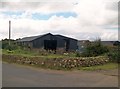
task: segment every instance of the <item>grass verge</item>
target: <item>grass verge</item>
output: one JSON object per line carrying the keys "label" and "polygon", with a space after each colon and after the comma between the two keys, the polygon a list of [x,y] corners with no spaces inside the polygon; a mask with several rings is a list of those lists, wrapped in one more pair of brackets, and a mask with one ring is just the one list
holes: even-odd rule
{"label": "grass verge", "polygon": [[108,64],[100,65],[93,66],[87,67],[82,67],[78,68],[78,70],[82,70],[91,71],[104,70],[109,70],[118,69],[118,63],[106,63]]}

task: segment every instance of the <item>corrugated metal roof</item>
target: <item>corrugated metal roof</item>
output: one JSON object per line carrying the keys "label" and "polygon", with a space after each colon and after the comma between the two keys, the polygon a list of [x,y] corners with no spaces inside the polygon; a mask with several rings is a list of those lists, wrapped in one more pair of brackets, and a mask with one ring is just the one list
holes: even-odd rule
{"label": "corrugated metal roof", "polygon": [[52,35],[51,33],[47,33],[47,34],[37,36],[25,37],[21,39],[18,40],[18,42],[24,42],[27,41],[25,42],[29,41],[28,42],[31,41],[35,40],[36,39],[49,34]]}
{"label": "corrugated metal roof", "polygon": [[76,40],[76,41],[78,40],[70,37],[59,35],[53,35],[59,38],[62,38],[60,37],[68,39],[67,38],[74,40]]}
{"label": "corrugated metal roof", "polygon": [[26,37],[19,40],[18,39],[19,42],[26,41],[31,41],[36,39],[42,36],[40,35],[41,36],[36,36]]}
{"label": "corrugated metal roof", "polygon": [[[19,42],[23,42],[27,41],[25,42],[29,41],[28,42],[36,39],[49,34],[59,38],[63,37],[61,38],[65,37],[64,38],[70,38],[68,37],[60,35],[54,35],[50,33],[47,33],[47,34],[36,36],[26,37],[19,40],[17,41]],[[71,38],[70,39],[76,40],[77,39]]]}

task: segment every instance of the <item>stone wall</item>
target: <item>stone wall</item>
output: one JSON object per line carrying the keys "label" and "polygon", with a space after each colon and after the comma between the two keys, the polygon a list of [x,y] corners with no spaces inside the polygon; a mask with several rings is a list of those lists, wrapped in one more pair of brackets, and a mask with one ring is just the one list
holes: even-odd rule
{"label": "stone wall", "polygon": [[102,65],[109,62],[109,59],[106,57],[101,56],[97,57],[80,57],[76,58],[78,57],[72,58],[73,57],[69,58],[51,58],[35,57],[26,57],[14,55],[7,55],[3,54],[2,57],[3,61],[6,61],[11,63],[26,64],[30,65],[34,65],[46,68],[61,69],[71,69],[79,67],[86,67],[98,65]]}

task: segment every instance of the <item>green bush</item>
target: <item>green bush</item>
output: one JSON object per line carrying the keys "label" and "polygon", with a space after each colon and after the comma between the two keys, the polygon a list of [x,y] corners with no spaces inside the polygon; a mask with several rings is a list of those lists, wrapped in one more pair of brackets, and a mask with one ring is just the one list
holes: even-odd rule
{"label": "green bush", "polygon": [[10,40],[10,44],[9,45],[9,40],[7,39],[5,39],[1,41],[2,43],[2,49],[11,50],[15,50],[19,48],[20,47],[16,44],[15,40]]}
{"label": "green bush", "polygon": [[112,62],[119,62],[120,64],[120,52],[119,48],[120,50],[119,46],[118,48],[115,49],[115,48],[108,53],[107,55]]}
{"label": "green bush", "polygon": [[78,51],[75,55],[75,57],[80,57],[80,53]]}
{"label": "green bush", "polygon": [[109,52],[108,47],[101,44],[101,40],[99,39],[95,41],[87,44],[84,49],[84,50],[81,54],[81,56],[86,57],[92,57],[101,55],[105,53]]}

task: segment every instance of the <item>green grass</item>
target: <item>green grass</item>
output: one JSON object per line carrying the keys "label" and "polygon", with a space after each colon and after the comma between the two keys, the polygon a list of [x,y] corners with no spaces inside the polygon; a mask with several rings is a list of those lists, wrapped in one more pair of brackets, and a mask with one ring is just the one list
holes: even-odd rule
{"label": "green grass", "polygon": [[117,69],[118,68],[118,64],[116,63],[106,63],[108,64],[94,66],[88,67],[81,67],[77,69],[82,70],[91,71],[102,70],[106,70]]}
{"label": "green grass", "polygon": [[2,52],[4,54],[19,55],[24,56],[34,56],[38,54],[30,51],[27,51],[19,49],[10,51],[8,50],[3,49]]}
{"label": "green grass", "polygon": [[[50,58],[62,58],[69,57],[69,55],[65,56],[67,55],[56,54],[48,53],[47,54],[48,55],[41,55],[41,53],[32,51],[25,50],[19,49],[10,51],[8,50],[2,49],[2,53],[5,54],[15,55],[19,55],[29,57],[35,57],[33,56],[37,57]],[[42,52],[44,53],[42,54],[46,54],[47,53]]]}

